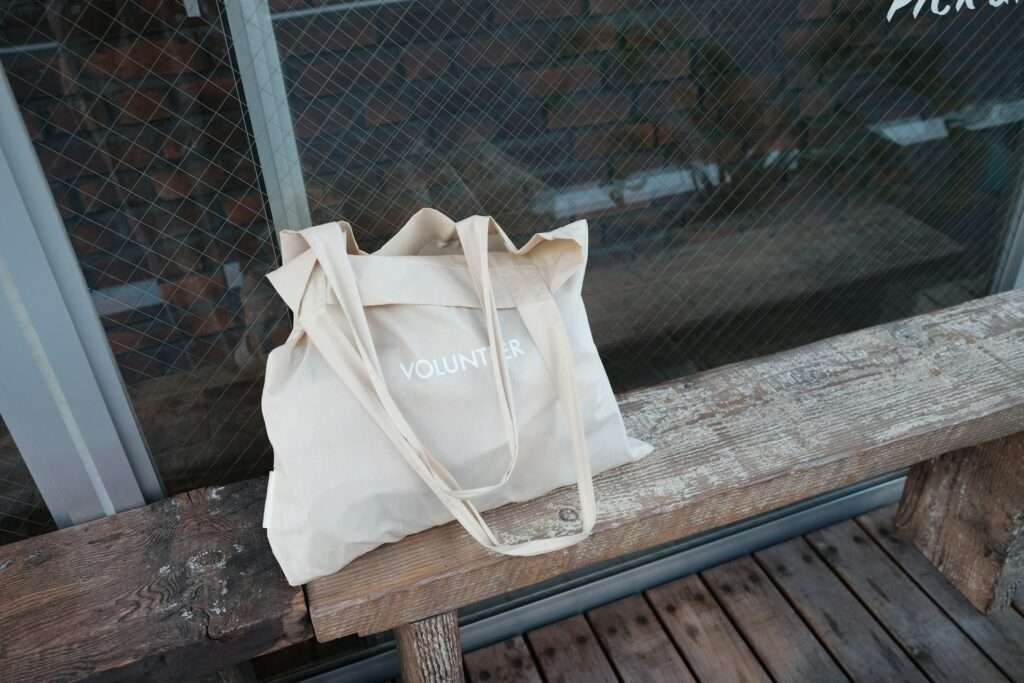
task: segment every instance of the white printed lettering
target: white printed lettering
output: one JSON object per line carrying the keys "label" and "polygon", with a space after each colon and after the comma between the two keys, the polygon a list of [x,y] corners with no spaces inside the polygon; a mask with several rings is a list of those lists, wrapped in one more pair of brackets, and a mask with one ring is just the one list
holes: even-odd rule
{"label": "white printed lettering", "polygon": [[[419,359],[407,363],[399,362],[400,369],[406,380],[412,380],[414,376],[422,380],[426,380],[476,369],[487,367],[490,354],[490,348],[485,346],[470,350],[468,353],[456,352],[435,359]],[[508,360],[526,355],[526,351],[518,339],[511,339],[503,344],[503,356]]]}

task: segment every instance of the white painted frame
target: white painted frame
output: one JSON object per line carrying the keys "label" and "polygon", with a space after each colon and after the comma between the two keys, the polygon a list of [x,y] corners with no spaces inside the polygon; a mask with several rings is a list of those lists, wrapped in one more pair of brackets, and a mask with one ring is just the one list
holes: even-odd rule
{"label": "white painted frame", "polygon": [[0,69],[0,201],[5,210],[0,253],[0,412],[56,524],[63,527],[143,505],[165,495],[87,286],[5,74]]}
{"label": "white painted frame", "polygon": [[272,221],[277,232],[287,229],[302,229],[311,225],[310,210],[275,36],[267,0],[233,0],[224,4],[237,65],[254,137],[262,175],[267,192]]}

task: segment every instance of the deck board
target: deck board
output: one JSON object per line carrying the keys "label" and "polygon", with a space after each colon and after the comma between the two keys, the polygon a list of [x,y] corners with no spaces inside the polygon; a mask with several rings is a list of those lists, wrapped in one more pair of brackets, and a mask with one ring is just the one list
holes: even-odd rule
{"label": "deck board", "polygon": [[528,639],[537,657],[537,661],[546,681],[550,683],[619,683],[614,671],[602,650],[595,635],[584,617],[580,615],[545,626],[530,633]]}
{"label": "deck board", "polygon": [[543,683],[537,667],[525,642],[520,636],[470,653],[465,656],[465,669],[471,683]]}
{"label": "deck board", "polygon": [[893,559],[992,660],[1013,681],[1024,683],[1024,616],[1012,609],[1007,609],[987,616],[979,612],[937,572],[927,559],[911,545],[894,534],[890,521],[896,508],[884,508],[858,518],[858,522]]}
{"label": "deck board", "polygon": [[848,521],[813,533],[808,536],[815,549],[852,589],[874,615],[901,643],[904,648],[934,682],[960,683],[970,680],[1003,681],[1007,680],[992,663],[963,632],[878,546],[874,544],[854,521]]}
{"label": "deck board", "polygon": [[975,611],[914,548],[891,534],[891,506],[654,588],[530,632],[525,635],[466,655],[468,681],[495,682],[545,681],[549,683],[661,681],[712,683],[719,681],[909,681],[1021,681],[1024,615],[1012,608],[986,617]]}
{"label": "deck board", "polygon": [[927,679],[895,641],[802,538],[796,538],[760,552],[755,555],[764,569],[852,679],[858,681],[900,681],[926,683]]}
{"label": "deck board", "polygon": [[654,613],[642,596],[636,595],[591,611],[588,616],[591,625],[612,662],[623,683],[691,683],[695,680],[666,633],[661,627]]}
{"label": "deck board", "polygon": [[792,607],[751,557],[744,557],[703,572],[703,577],[713,592],[775,680],[810,681],[832,682],[847,680],[846,676]]}
{"label": "deck board", "polygon": [[647,594],[670,634],[684,655],[699,680],[706,681],[719,676],[724,680],[763,682],[771,680],[747,644],[740,635],[699,576],[693,575],[650,590]]}

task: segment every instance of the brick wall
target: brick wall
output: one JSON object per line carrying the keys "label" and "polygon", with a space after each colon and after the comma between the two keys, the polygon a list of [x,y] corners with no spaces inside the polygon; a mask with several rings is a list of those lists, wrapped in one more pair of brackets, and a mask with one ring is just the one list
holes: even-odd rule
{"label": "brick wall", "polygon": [[[387,237],[415,208],[429,203],[458,215],[484,209],[522,235],[558,220],[522,197],[589,183],[613,188],[646,172],[699,162],[740,169],[775,151],[816,149],[828,166],[819,173],[827,189],[847,193],[848,169],[878,169],[880,153],[869,123],[909,116],[941,116],[985,97],[1020,97],[1020,73],[1004,55],[1011,46],[1020,47],[1021,12],[899,21],[889,25],[877,3],[787,0],[766,3],[591,0],[555,0],[539,2],[400,3],[387,7],[280,20],[276,25],[307,178],[315,188],[314,211],[320,221],[346,216],[372,245]],[[676,228],[684,232],[697,213],[713,211],[723,195],[744,195],[746,190],[732,189],[713,197],[677,197],[651,206],[616,207],[587,214],[611,242],[642,230]],[[906,174],[891,179],[908,186],[908,208],[926,218],[931,205],[914,206],[915,178]],[[789,190],[776,183],[760,200],[772,203]],[[962,69],[966,56],[984,66]],[[958,172],[951,167],[947,176],[930,180],[946,182]],[[949,159],[939,157],[937,167],[949,167]]]}
{"label": "brick wall", "polygon": [[87,2],[17,4],[0,15],[9,42],[43,47],[4,56],[4,66],[20,104],[88,284],[93,291],[122,372],[129,383],[222,360],[232,354],[250,322],[243,317],[241,274],[261,274],[274,265],[274,255],[243,103],[217,3],[204,1],[202,18],[187,18],[179,2],[94,0]]}
{"label": "brick wall", "polygon": [[[288,13],[331,3],[270,0],[314,222],[349,219],[365,247],[376,247],[421,206],[435,206],[454,216],[490,212],[517,238],[582,216],[591,219],[594,254],[587,293],[592,310],[612,308],[602,289],[602,264],[635,263],[637,295],[607,318],[617,340],[636,324],[639,334],[662,335],[656,343],[641,338],[608,362],[618,386],[656,379],[728,337],[739,353],[772,351],[761,319],[741,307],[752,282],[740,282],[717,293],[730,324],[683,336],[660,311],[687,304],[657,278],[680,270],[680,249],[715,242],[748,230],[774,230],[779,206],[812,220],[870,194],[966,245],[963,258],[929,274],[933,281],[990,272],[1011,187],[1008,158],[1020,147],[1018,124],[903,149],[869,130],[870,124],[907,117],[949,117],[984,101],[1024,98],[1024,81],[1015,56],[1024,49],[1024,11],[1014,9],[885,24],[883,6],[862,0],[535,0],[403,2],[303,16]],[[164,474],[178,489],[267,469],[269,454],[258,407],[262,354],[288,332],[284,311],[262,279],[277,260],[244,106],[218,1],[203,0],[201,18],[186,18],[180,1],[75,0],[55,3],[13,2],[0,11],[0,39],[9,50],[2,58],[118,360]],[[813,338],[808,321],[828,319],[827,334],[870,322],[869,316],[818,315],[823,297],[787,303],[776,343]],[[822,290],[840,287],[821,272]]]}

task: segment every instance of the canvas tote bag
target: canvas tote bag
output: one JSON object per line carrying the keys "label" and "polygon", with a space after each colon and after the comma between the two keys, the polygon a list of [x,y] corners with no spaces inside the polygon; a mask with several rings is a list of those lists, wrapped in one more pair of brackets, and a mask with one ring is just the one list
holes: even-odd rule
{"label": "canvas tote bag", "polygon": [[[587,256],[587,226],[585,220],[534,237],[519,250],[490,218],[476,216],[457,223],[433,210],[421,210],[377,253],[359,251],[347,223],[330,223],[281,235],[284,265],[268,277],[294,314],[294,329],[285,343],[269,354],[262,404],[268,434],[275,452],[263,519],[271,546],[290,584],[297,585],[334,572],[376,546],[454,519],[479,543],[498,554],[532,555],[564,548],[588,537],[597,515],[591,474],[641,458],[650,447],[627,437],[617,404],[592,339],[580,293]],[[514,529],[491,530],[480,512],[508,503],[527,500],[574,482],[578,487],[581,525],[577,532],[552,538],[522,539]]]}

